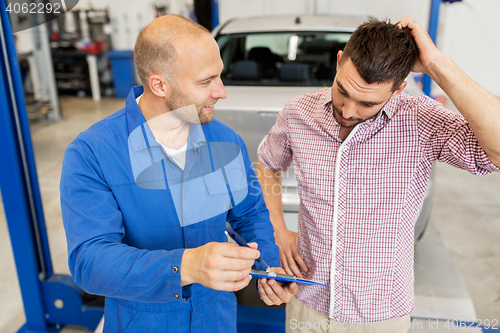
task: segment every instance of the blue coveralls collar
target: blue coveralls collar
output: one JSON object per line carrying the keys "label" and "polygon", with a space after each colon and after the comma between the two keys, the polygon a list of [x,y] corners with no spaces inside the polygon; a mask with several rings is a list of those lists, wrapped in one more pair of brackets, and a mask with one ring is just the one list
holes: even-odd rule
{"label": "blue coveralls collar", "polygon": [[128,132],[129,135],[139,126],[147,122],[146,121],[138,105],[137,106],[136,98],[141,95],[144,91],[143,85],[133,86],[126,100],[125,107],[125,112],[127,120]]}
{"label": "blue coveralls collar", "polygon": [[[140,126],[145,125],[144,129],[146,140],[134,140],[131,144],[132,149],[136,152],[142,150],[156,146],[160,147],[149,127],[135,99],[144,93],[144,89],[142,85],[139,85],[132,88],[126,100],[125,108],[126,118],[127,116],[128,131],[129,135]],[[191,124],[187,147],[187,149],[196,149],[202,145],[206,145],[206,140],[201,125]]]}

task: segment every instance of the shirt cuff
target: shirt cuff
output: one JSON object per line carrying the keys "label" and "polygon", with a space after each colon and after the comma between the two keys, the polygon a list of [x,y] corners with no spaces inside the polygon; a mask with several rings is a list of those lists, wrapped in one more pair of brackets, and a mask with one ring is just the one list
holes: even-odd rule
{"label": "shirt cuff", "polygon": [[191,297],[191,285],[185,286],[181,286],[181,265],[182,259],[185,249],[177,249],[169,251],[171,255],[169,261],[167,265],[167,272],[166,281],[167,287],[166,289],[168,294],[166,298],[170,301],[182,301],[187,302]]}

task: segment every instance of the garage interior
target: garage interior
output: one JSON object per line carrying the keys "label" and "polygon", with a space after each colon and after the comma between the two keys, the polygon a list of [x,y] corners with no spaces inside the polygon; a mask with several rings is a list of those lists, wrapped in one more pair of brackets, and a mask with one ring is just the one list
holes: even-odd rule
{"label": "garage interior", "polygon": [[[494,332],[500,328],[500,173],[478,177],[439,162],[435,167],[435,188],[431,219],[423,237],[415,246],[415,309],[412,315],[412,321],[422,326],[415,326],[408,332],[447,332],[446,324],[453,320],[482,323],[482,332]],[[69,275],[67,248],[60,207],[59,185],[64,148],[80,133],[96,122],[122,108],[125,100],[108,94],[102,86],[98,102],[92,92],[82,93],[78,96],[58,93],[59,115],[48,113],[30,121],[30,129],[54,273]],[[485,54],[486,59],[500,57],[500,45],[493,45],[496,40],[477,34],[488,29],[485,17],[496,9],[500,10],[500,4],[492,0],[479,3],[471,1],[454,4],[441,4],[442,8],[438,37],[438,46],[452,54],[457,45],[451,42],[457,39],[456,33],[469,27],[478,45],[468,41],[465,47]],[[0,201],[0,293],[0,332],[16,333],[26,320],[6,218]],[[408,8],[396,1],[384,0],[376,7],[368,1],[352,1],[341,10],[347,12],[362,8],[364,13],[379,17],[389,17],[394,20],[403,15],[417,16],[422,24],[428,24],[431,1],[408,1]],[[500,65],[497,60],[494,68],[478,69],[477,61],[472,65],[469,50],[457,57],[450,55],[464,71],[496,95],[500,97]],[[297,1],[290,6],[289,11],[322,11],[345,2],[337,1]],[[256,2],[248,11],[248,15],[278,14],[285,1]],[[220,23],[242,12],[243,1],[219,0]],[[169,12],[181,12],[190,6],[182,1],[169,0]],[[131,49],[133,39],[119,35],[115,44],[121,49]],[[60,331],[65,333],[94,332],[75,326],[66,326]],[[459,27],[457,22],[465,15],[469,15],[465,27]],[[145,26],[150,19],[144,14],[137,26]],[[449,109],[454,109],[453,104],[441,96]],[[109,4],[111,17],[116,4]],[[481,332],[480,328],[471,327],[468,331]],[[1,196],[8,196],[9,192],[2,189]],[[483,326],[497,326],[489,329]]]}

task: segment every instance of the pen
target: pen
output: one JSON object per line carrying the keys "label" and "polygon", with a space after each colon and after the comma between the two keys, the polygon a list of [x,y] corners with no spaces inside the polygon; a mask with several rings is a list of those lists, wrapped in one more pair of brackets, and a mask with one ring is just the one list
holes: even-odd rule
{"label": "pen", "polygon": [[[246,241],[235,231],[231,228],[228,227],[225,232],[225,234],[234,240],[238,245],[242,246],[249,247]],[[255,260],[263,267],[264,267],[266,272],[271,272],[271,269],[269,265],[259,256],[260,257]]]}

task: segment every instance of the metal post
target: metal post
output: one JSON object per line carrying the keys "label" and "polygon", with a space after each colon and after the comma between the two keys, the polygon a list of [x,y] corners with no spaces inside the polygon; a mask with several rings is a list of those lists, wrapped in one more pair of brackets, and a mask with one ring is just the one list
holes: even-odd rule
{"label": "metal post", "polygon": [[86,56],[86,60],[87,60],[90,77],[90,81],[91,87],[92,97],[95,102],[99,102],[101,99],[99,80],[97,64],[97,56],[92,54],[90,54]]}
{"label": "metal post", "polygon": [[[428,31],[429,35],[436,45],[437,32],[438,28],[439,14],[440,7],[442,0],[431,0],[431,5],[429,22]],[[423,92],[428,96],[430,96],[431,91],[432,79],[425,73],[423,80]]]}
{"label": "metal post", "polygon": [[49,118],[56,121],[61,119],[61,114],[59,100],[53,65],[52,54],[50,49],[47,23],[44,23],[31,28],[33,34],[35,45],[33,52],[35,58],[37,62],[37,67],[41,81],[42,94],[44,98],[48,99],[53,108],[53,109],[48,115]]}
{"label": "metal post", "polygon": [[22,131],[21,128],[28,126],[26,112],[24,119],[16,112],[20,107],[25,110],[24,97],[22,93],[20,73],[14,42],[9,20],[4,6],[1,11],[0,38],[1,45],[0,86],[0,115],[0,141],[2,145],[0,152],[0,158],[3,162],[0,171],[0,186],[4,192],[2,196],[16,264],[27,321],[22,331],[37,332],[49,332],[49,328],[46,322],[43,295],[41,289],[40,278],[52,273],[52,268],[50,256],[44,256],[43,247],[49,247],[44,230],[39,230],[37,207],[41,212],[41,202],[39,193],[33,195],[39,188],[30,186],[34,179],[37,184],[31,144],[23,144],[25,138],[30,136],[29,131]]}
{"label": "metal post", "polygon": [[212,29],[213,29],[219,25],[219,0],[211,0],[212,21]]}

